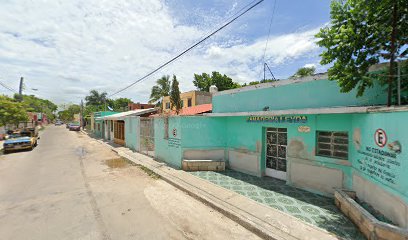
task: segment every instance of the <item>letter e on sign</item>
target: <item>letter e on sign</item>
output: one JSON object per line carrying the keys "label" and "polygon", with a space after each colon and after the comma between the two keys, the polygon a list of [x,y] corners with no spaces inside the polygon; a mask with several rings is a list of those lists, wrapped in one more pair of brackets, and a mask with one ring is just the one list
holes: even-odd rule
{"label": "letter e on sign", "polygon": [[377,129],[374,135],[375,141],[375,142],[378,146],[382,148],[383,147],[386,145],[387,141],[387,137],[386,132],[382,129]]}

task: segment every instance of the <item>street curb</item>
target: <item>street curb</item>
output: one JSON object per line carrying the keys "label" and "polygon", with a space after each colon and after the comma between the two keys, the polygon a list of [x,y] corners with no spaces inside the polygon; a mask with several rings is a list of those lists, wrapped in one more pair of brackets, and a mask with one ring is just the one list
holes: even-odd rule
{"label": "street curb", "polygon": [[278,222],[269,223],[253,214],[229,203],[219,198],[213,194],[189,183],[180,178],[165,171],[171,169],[165,163],[154,162],[154,164],[149,163],[146,161],[155,161],[154,158],[138,153],[141,156],[130,156],[125,152],[133,153],[131,150],[125,147],[116,148],[101,140],[93,139],[97,142],[109,148],[123,158],[132,163],[146,167],[156,174],[160,176],[163,180],[186,193],[190,196],[198,200],[211,207],[255,234],[263,239],[280,240],[319,239],[332,240],[341,238],[314,226],[303,223],[297,223],[297,226],[303,225],[304,235],[300,235],[297,231],[297,236],[292,235],[290,230],[289,230]]}

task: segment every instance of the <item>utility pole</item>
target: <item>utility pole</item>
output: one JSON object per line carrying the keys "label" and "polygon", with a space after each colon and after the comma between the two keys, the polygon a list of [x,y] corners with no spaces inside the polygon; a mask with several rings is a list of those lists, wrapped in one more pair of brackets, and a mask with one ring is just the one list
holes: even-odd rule
{"label": "utility pole", "polygon": [[24,79],[22,76],[20,79],[19,89],[19,93],[20,101],[22,101],[22,100],[23,96],[22,98],[23,85]]}
{"label": "utility pole", "polygon": [[83,115],[83,101],[81,98],[80,111],[80,125],[83,129],[84,125],[84,123],[83,118],[84,120]]}

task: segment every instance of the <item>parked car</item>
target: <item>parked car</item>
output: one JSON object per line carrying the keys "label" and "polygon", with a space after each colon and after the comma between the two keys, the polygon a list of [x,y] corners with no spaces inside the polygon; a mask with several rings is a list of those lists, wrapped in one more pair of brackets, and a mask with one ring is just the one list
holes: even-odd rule
{"label": "parked car", "polygon": [[70,123],[69,128],[70,131],[80,131],[80,123],[74,122],[76,123]]}
{"label": "parked car", "polygon": [[8,139],[3,143],[4,153],[6,154],[13,151],[28,149],[31,150],[38,144],[37,139],[38,141],[38,130],[35,128],[28,128],[17,131],[13,132],[13,133],[8,135]]}
{"label": "parked car", "polygon": [[59,126],[63,124],[63,122],[58,120],[55,122],[55,126]]}

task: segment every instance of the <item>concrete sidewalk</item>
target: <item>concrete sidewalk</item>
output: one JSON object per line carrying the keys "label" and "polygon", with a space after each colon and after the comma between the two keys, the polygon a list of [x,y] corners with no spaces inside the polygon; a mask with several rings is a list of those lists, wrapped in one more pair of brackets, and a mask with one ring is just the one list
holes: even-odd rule
{"label": "concrete sidewalk", "polygon": [[289,240],[292,239],[306,239],[308,240],[317,239],[321,240],[326,239],[341,239],[341,238],[315,226],[311,225],[283,212],[261,204],[237,193],[231,191],[194,176],[187,172],[169,167],[166,164],[158,162],[151,158],[142,154],[133,152],[125,147],[114,147],[103,141],[96,140],[110,148],[121,156],[136,164],[141,165],[151,170],[160,176],[161,178],[199,200],[207,204],[248,229],[265,239]]}

